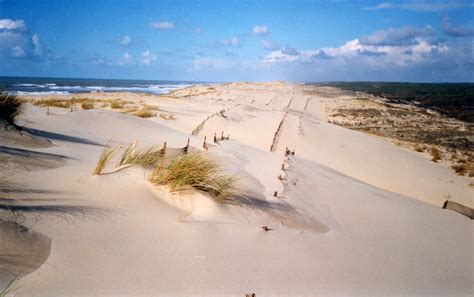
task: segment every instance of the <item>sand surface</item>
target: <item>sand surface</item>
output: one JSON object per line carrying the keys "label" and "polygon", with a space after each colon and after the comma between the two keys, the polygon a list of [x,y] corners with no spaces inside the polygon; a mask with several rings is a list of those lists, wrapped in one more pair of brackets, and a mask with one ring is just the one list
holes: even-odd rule
{"label": "sand surface", "polygon": [[[17,296],[112,295],[243,295],[254,292],[259,296],[274,295],[470,295],[473,291],[473,220],[454,211],[441,209],[446,198],[472,207],[473,188],[469,187],[469,178],[456,175],[452,170],[382,139],[328,123],[324,106],[331,99],[307,94],[301,85],[278,83],[234,83],[218,85],[189,87],[161,97],[126,93],[84,94],[73,96],[101,100],[94,109],[87,110],[51,107],[47,116],[45,107],[29,104],[19,122],[38,143],[27,147],[13,136],[0,139],[0,157],[7,159],[8,180],[29,191],[25,194],[18,193],[28,203],[40,200],[55,206],[56,212],[24,213],[22,222],[44,244],[51,240],[50,254],[45,263],[31,268],[25,276],[15,282]],[[103,147],[111,141],[122,148],[135,141],[141,146],[166,144],[170,148],[183,148],[188,138],[192,147],[201,151],[205,136],[209,147],[207,153],[221,163],[225,170],[241,177],[240,186],[248,195],[236,205],[222,204],[199,192],[190,192],[180,195],[169,193],[166,188],[153,186],[146,179],[146,170],[136,165],[114,173],[97,176],[91,175]],[[145,106],[154,106],[155,117],[141,118],[127,113],[127,109]],[[111,108],[105,101],[120,99],[132,102],[118,109]],[[231,139],[213,143],[214,132],[219,139],[222,132]],[[8,276],[0,279],[4,287],[13,271],[10,267]],[[286,146],[296,155],[285,156]],[[104,170],[112,172],[115,161]],[[17,166],[21,162],[36,166]],[[273,229],[266,233],[261,226]]]}

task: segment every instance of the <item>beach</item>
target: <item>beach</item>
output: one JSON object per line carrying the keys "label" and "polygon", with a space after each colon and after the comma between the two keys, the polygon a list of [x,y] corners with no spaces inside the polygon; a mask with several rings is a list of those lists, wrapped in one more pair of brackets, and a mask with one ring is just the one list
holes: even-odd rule
{"label": "beach", "polygon": [[[4,125],[0,133],[0,157],[3,175],[0,190],[11,209],[0,209],[0,250],[31,255],[19,262],[7,252],[8,265],[0,264],[0,289],[14,288],[14,296],[105,295],[208,295],[243,296],[254,292],[258,296],[335,295],[470,295],[473,291],[473,224],[469,212],[473,207],[473,176],[457,174],[451,167],[454,161],[469,157],[469,151],[455,148],[456,159],[431,160],[430,144],[421,152],[400,137],[383,131],[393,131],[387,123],[353,124],[363,120],[344,111],[362,108],[417,113],[412,117],[423,124],[422,111],[415,106],[405,109],[384,106],[379,102],[355,100],[360,96],[331,87],[281,82],[239,83],[181,85],[162,92],[80,92],[74,93],[18,94],[27,103],[17,122],[20,130]],[[165,154],[198,152],[215,161],[227,175],[236,177],[238,193],[230,201],[220,200],[205,192],[194,189],[173,193],[167,185],[155,185],[149,179],[151,169],[139,164],[117,165],[127,147],[147,148],[153,146]],[[436,114],[440,127],[448,126],[472,140],[472,125]],[[114,154],[99,174],[93,174],[100,156],[106,146],[114,148]],[[443,208],[447,201],[463,206],[469,213]],[[421,134],[425,130],[414,125],[409,135]],[[437,148],[447,154],[446,144],[436,143]],[[378,125],[380,133],[374,133],[369,125]],[[366,118],[387,118],[383,113]]]}

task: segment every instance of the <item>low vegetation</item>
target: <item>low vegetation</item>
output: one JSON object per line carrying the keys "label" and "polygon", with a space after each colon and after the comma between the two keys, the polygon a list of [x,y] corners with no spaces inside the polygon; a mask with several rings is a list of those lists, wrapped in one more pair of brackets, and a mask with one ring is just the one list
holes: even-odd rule
{"label": "low vegetation", "polygon": [[112,109],[119,109],[123,108],[124,104],[122,101],[116,100],[118,101],[112,101],[110,106],[111,106]]}
{"label": "low vegetation", "polygon": [[136,143],[132,143],[129,147],[126,148],[118,162],[116,166],[120,166],[132,164],[138,165],[149,168],[157,165],[162,160],[164,156],[164,152],[163,150],[153,146],[151,147],[139,150],[136,147]]}
{"label": "low vegetation", "polygon": [[54,107],[65,108],[69,108],[77,105],[88,104],[92,104],[95,102],[101,102],[101,100],[95,100],[88,98],[79,98],[73,97],[70,99],[44,99],[36,100],[32,101],[32,104],[38,106]]}
{"label": "low vegetation", "polygon": [[95,175],[100,175],[108,162],[112,157],[115,151],[115,148],[114,148],[109,145],[107,145],[103,150],[100,156],[93,173]]}
{"label": "low vegetation", "polygon": [[159,113],[161,114],[159,115],[162,119],[167,120],[173,120],[177,118],[172,114]]}
{"label": "low vegetation", "polygon": [[81,103],[81,108],[85,110],[93,109],[94,107],[94,103],[92,102],[85,102]]}
{"label": "low vegetation", "polygon": [[[138,165],[150,170],[148,179],[152,184],[161,186],[168,185],[171,192],[177,192],[192,189],[207,193],[218,202],[229,202],[231,197],[237,194],[236,189],[237,177],[223,174],[218,163],[209,159],[203,152],[193,153],[186,153],[181,150],[177,154],[171,155],[166,155],[164,150],[153,146],[138,150],[136,142],[128,146],[123,152],[117,162],[117,167],[129,165]],[[108,145],[103,151],[97,164],[94,174],[100,175],[105,166],[111,158],[115,150]]]}
{"label": "low vegetation", "polygon": [[437,161],[441,160],[441,153],[436,147],[432,147],[430,151],[430,153],[432,157],[431,161],[435,162],[439,162]]}
{"label": "low vegetation", "polygon": [[150,173],[148,178],[151,183],[157,185],[168,185],[171,192],[176,192],[186,190],[193,188],[209,194],[215,199],[220,202],[226,202],[231,196],[235,194],[235,185],[237,180],[235,176],[229,176],[221,174],[218,164],[204,156],[202,153],[195,153],[193,154],[180,154],[170,157],[163,158],[154,168]]}
{"label": "low vegetation", "polygon": [[417,144],[414,147],[415,151],[418,152],[424,152],[426,150],[426,146],[425,145]]}
{"label": "low vegetation", "polygon": [[16,116],[20,115],[23,109],[24,103],[23,101],[19,99],[14,95],[7,92],[0,92],[0,115],[1,119],[6,121],[9,125],[15,125]]}
{"label": "low vegetation", "polygon": [[452,166],[452,168],[457,174],[462,176],[466,175],[470,177],[474,177],[474,163],[461,162]]}
{"label": "low vegetation", "polygon": [[330,83],[330,85],[347,90],[365,92],[370,94],[388,99],[394,102],[407,102],[416,104],[437,111],[450,117],[453,117],[466,122],[474,123],[474,83],[404,83],[382,82],[339,82],[337,83]]}
{"label": "low vegetation", "polygon": [[147,118],[154,117],[156,116],[156,112],[150,107],[148,106],[146,106],[140,109],[130,113],[131,114],[135,116],[137,116],[143,118]]}

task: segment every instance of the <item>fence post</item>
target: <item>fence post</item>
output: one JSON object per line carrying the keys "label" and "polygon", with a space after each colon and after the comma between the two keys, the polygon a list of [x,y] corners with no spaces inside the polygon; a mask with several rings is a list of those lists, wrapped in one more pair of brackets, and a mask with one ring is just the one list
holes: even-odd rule
{"label": "fence post", "polygon": [[162,148],[160,153],[164,155],[166,152],[167,143],[165,140],[163,147],[164,148]]}
{"label": "fence post", "polygon": [[184,153],[187,153],[189,148],[189,146],[190,138],[187,139],[187,144],[184,148]]}

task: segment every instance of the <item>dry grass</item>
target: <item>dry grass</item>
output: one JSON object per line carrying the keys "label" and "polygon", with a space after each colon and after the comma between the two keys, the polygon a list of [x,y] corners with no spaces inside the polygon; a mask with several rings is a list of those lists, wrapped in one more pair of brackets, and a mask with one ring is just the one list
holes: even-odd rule
{"label": "dry grass", "polygon": [[85,110],[93,109],[94,107],[94,103],[90,102],[85,102],[81,103],[81,108]]}
{"label": "dry grass", "polygon": [[[220,167],[217,163],[209,159],[202,152],[189,154],[181,152],[172,156],[166,156],[161,149],[153,146],[139,150],[138,151],[136,141],[124,150],[117,163],[117,167],[128,165],[139,165],[151,170],[148,176],[148,180],[155,185],[168,185],[171,192],[177,192],[192,189],[207,193],[218,202],[231,202],[231,197],[238,194],[236,189],[237,177],[222,174]],[[115,149],[107,146],[103,151],[97,164],[94,174],[100,175],[108,160],[110,160]]]}
{"label": "dry grass", "polygon": [[0,118],[4,120],[11,125],[15,125],[15,120],[17,116],[21,114],[23,107],[24,102],[16,97],[15,95],[10,94],[6,92],[0,92]]}
{"label": "dry grass", "polygon": [[131,104],[134,102],[132,101],[125,100],[119,99],[110,99],[106,101],[110,104],[110,107],[114,109],[119,109],[124,108],[126,104]]}
{"label": "dry grass", "polygon": [[124,107],[124,102],[120,100],[114,100],[116,101],[111,101],[110,104],[112,109],[120,109]]}
{"label": "dry grass", "polygon": [[136,143],[133,143],[123,152],[116,166],[121,166],[130,164],[134,164],[139,165],[145,167],[153,167],[160,163],[164,156],[161,149],[154,146],[145,149],[137,150]]}
{"label": "dry grass", "polygon": [[159,116],[164,119],[167,120],[173,120],[177,118],[172,114],[159,113],[161,114]]}
{"label": "dry grass", "polygon": [[436,147],[432,147],[430,151],[430,153],[432,157],[431,161],[435,162],[435,163],[439,161],[440,159],[441,161],[441,153]]}
{"label": "dry grass", "polygon": [[160,159],[160,161],[149,174],[148,178],[151,183],[157,185],[168,185],[171,192],[176,192],[186,190],[193,188],[202,192],[207,193],[219,202],[227,202],[231,196],[235,194],[235,186],[238,179],[234,176],[228,176],[220,173],[220,168],[217,163],[207,158],[201,153],[195,153],[193,154],[178,154],[174,156]]}
{"label": "dry grass", "polygon": [[474,163],[472,163],[462,162],[452,166],[452,168],[456,173],[457,174],[463,176],[467,174],[470,177],[474,177]]}
{"label": "dry grass", "polygon": [[133,160],[135,159],[136,151],[136,147],[137,143],[135,142],[134,142],[128,146],[122,154],[120,158],[117,163],[117,167],[129,164],[133,164]]}
{"label": "dry grass", "polygon": [[417,144],[414,146],[414,150],[417,152],[424,152],[426,150],[426,146],[425,145]]}
{"label": "dry grass", "polygon": [[109,145],[107,145],[103,150],[100,156],[94,171],[93,174],[96,175],[100,175],[102,172],[107,163],[112,157],[115,151],[115,148],[114,148]]}
{"label": "dry grass", "polygon": [[32,101],[32,104],[38,106],[58,107],[61,108],[69,108],[76,105],[81,104],[81,105],[85,103],[85,104],[89,103],[92,104],[96,102],[102,102],[102,100],[95,100],[88,98],[79,98],[73,97],[70,99],[44,99],[36,100]]}
{"label": "dry grass", "polygon": [[137,116],[143,118],[147,118],[156,116],[156,112],[155,112],[149,107],[143,107],[142,109],[134,111],[135,112],[129,113],[135,116]]}

